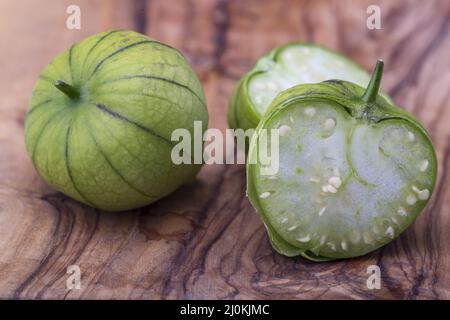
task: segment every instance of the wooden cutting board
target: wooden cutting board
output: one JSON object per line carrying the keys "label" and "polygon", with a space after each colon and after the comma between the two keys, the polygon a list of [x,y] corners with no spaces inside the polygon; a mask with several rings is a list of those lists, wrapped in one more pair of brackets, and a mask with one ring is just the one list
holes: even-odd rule
{"label": "wooden cutting board", "polygon": [[[0,298],[104,298],[173,299],[177,298],[264,299],[370,298],[411,299],[450,298],[450,2],[445,0],[429,1],[274,1],[266,0],[226,1],[216,0],[58,1],[54,0],[30,1],[5,0],[0,2],[1,71],[0,76]],[[243,165],[216,165],[203,167],[197,182],[150,206],[129,212],[107,213],[97,211],[68,198],[47,186],[37,175],[26,154],[24,146],[24,118],[33,85],[41,69],[58,53],[85,36],[113,28],[134,29],[180,49],[192,63],[204,86],[210,114],[210,127],[225,129],[228,102],[235,83],[253,64],[259,56],[276,46],[294,40],[316,42],[345,53],[369,70],[377,58],[384,58],[386,65],[383,86],[397,103],[418,117],[429,131],[435,144],[439,162],[439,180],[432,200],[413,226],[392,243],[364,257],[344,261],[316,264],[297,258],[288,258],[278,255],[271,249],[264,227],[245,196],[245,174]],[[382,30],[367,30],[367,8],[372,3],[381,7]],[[81,9],[81,30],[66,29],[67,6],[77,3]],[[81,288],[70,290],[66,287],[67,267],[78,265],[81,271]],[[369,290],[366,285],[369,265],[378,265],[381,269],[381,289]]]}

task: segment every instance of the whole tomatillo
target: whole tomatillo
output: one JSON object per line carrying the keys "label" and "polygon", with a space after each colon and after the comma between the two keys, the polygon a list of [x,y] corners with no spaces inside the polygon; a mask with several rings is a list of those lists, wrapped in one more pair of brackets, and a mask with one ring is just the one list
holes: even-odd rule
{"label": "whole tomatillo", "polygon": [[203,131],[207,129],[208,116],[204,94],[200,83],[187,61],[176,49],[132,31],[114,30],[93,35],[72,46],[54,59],[42,72],[35,85],[26,119],[25,136],[27,151],[39,175],[53,187],[71,197],[94,207],[110,211],[132,209],[149,204],[171,193],[181,185],[192,181],[201,165],[187,164],[175,165],[171,159],[171,151],[174,144],[170,136],[175,129],[185,128],[193,135],[194,121],[201,121]]}

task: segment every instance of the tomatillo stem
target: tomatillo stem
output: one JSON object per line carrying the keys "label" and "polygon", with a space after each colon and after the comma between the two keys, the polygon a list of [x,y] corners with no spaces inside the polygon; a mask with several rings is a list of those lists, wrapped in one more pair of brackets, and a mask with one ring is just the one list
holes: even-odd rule
{"label": "tomatillo stem", "polygon": [[64,81],[62,80],[57,80],[54,85],[57,88],[73,100],[78,100],[80,97],[80,91],[76,88],[70,85]]}
{"label": "tomatillo stem", "polygon": [[361,99],[367,103],[371,103],[375,102],[378,94],[381,83],[382,76],[383,74],[384,64],[383,60],[379,59],[377,62],[371,77],[370,81],[364,94]]}

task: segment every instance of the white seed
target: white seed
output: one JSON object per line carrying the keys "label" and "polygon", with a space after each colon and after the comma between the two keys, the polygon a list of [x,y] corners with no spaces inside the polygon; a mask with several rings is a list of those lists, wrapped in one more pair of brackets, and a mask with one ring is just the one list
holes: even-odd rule
{"label": "white seed", "polygon": [[424,160],[420,163],[420,167],[419,168],[421,172],[425,172],[427,170],[429,163],[429,161],[428,160]]}
{"label": "white seed", "polygon": [[332,193],[336,193],[337,191],[337,189],[331,185],[328,185],[328,191]]}
{"label": "white seed", "polygon": [[304,111],[304,112],[307,116],[312,117],[316,114],[316,109],[312,107],[306,107]]}
{"label": "white seed", "polygon": [[392,238],[393,238],[395,233],[393,228],[392,226],[388,226],[385,232],[385,235],[387,235]]}
{"label": "white seed", "polygon": [[326,185],[322,187],[322,191],[326,193],[328,192],[332,193],[336,193],[337,191],[337,189],[333,186],[329,184]]}
{"label": "white seed", "polygon": [[326,207],[324,207],[319,211],[318,215],[321,216],[322,216],[326,209]]}
{"label": "white seed", "polygon": [[348,247],[347,244],[346,240],[342,240],[341,245],[341,246],[343,250],[347,250]]}
{"label": "white seed", "polygon": [[421,190],[416,187],[413,184],[412,189],[417,195],[420,200],[426,200],[428,199],[430,194],[428,189]]}
{"label": "white seed", "polygon": [[416,195],[410,194],[409,194],[406,199],[406,203],[411,206],[415,204],[417,200],[418,199],[414,196]]}
{"label": "white seed", "polygon": [[334,243],[330,242],[327,243],[328,248],[329,246],[331,250],[336,251],[336,248]]}
{"label": "white seed", "polygon": [[427,200],[429,198],[430,194],[428,189],[425,189],[418,192],[418,198],[421,200]]}
{"label": "white seed", "polygon": [[301,238],[296,239],[300,242],[301,242],[305,243],[310,241],[311,239],[309,235],[306,236]]}
{"label": "white seed", "polygon": [[263,199],[264,199],[268,198],[271,194],[270,192],[263,192],[259,197]]}
{"label": "white seed", "polygon": [[394,238],[394,229],[390,226],[386,229],[385,234],[392,238]]}
{"label": "white seed", "polygon": [[312,176],[311,176],[309,180],[309,181],[317,183],[321,182],[320,181],[320,179],[318,177]]}
{"label": "white seed", "polygon": [[392,217],[391,220],[397,225],[399,225],[398,220],[394,217]]}
{"label": "white seed", "polygon": [[282,125],[278,130],[280,136],[284,136],[286,135],[292,130],[290,126],[286,125]]}
{"label": "white seed", "polygon": [[285,223],[288,221],[288,218],[285,217],[281,219],[280,222],[284,224]]}
{"label": "white seed", "polygon": [[328,131],[334,130],[336,125],[336,123],[334,119],[330,118],[328,118],[328,120],[327,118],[323,124],[324,129]]}
{"label": "white seed", "polygon": [[408,134],[408,139],[410,142],[414,142],[415,140],[415,136],[412,132],[408,131],[407,136]]}
{"label": "white seed", "polygon": [[320,239],[320,245],[323,246],[327,238],[327,236],[326,235],[322,235]]}
{"label": "white seed", "polygon": [[254,98],[254,102],[257,104],[261,104],[262,102],[262,97],[260,96],[255,96]]}
{"label": "white seed", "polygon": [[402,207],[399,207],[397,211],[400,216],[406,216],[407,214],[406,210]]}
{"label": "white seed", "polygon": [[330,179],[329,177],[328,183],[336,188],[339,188],[341,186],[342,182],[340,178],[338,177],[331,177]]}
{"label": "white seed", "polygon": [[292,231],[296,229],[297,227],[298,226],[294,225],[292,226],[287,229],[288,231]]}

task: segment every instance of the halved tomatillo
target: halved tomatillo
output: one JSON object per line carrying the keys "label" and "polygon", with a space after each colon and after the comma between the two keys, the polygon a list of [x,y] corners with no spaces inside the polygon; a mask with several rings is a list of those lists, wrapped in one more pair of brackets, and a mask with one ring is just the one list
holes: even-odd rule
{"label": "halved tomatillo", "polygon": [[[367,90],[353,83],[337,80],[326,81],[318,84],[296,86],[283,92],[275,99],[267,113],[258,125],[250,143],[247,167],[247,193],[252,204],[261,216],[268,231],[271,242],[275,250],[286,256],[300,255],[315,261],[319,261],[360,256],[388,243],[395,238],[412,223],[431,197],[435,185],[437,165],[434,148],[426,131],[412,115],[388,102],[378,93],[383,69],[383,61],[378,61]],[[263,175],[261,164],[251,164],[261,146],[258,139],[263,129],[279,129],[279,172],[274,175]]]}
{"label": "halved tomatillo", "polygon": [[336,52],[313,44],[297,43],[292,43],[276,48],[258,60],[255,66],[239,81],[233,95],[228,111],[228,122],[231,129],[241,128],[245,130],[256,127],[272,101],[280,92],[296,85],[303,84],[318,83],[326,80],[335,79],[350,81],[365,87],[369,83],[370,75],[362,68],[351,60]]}

